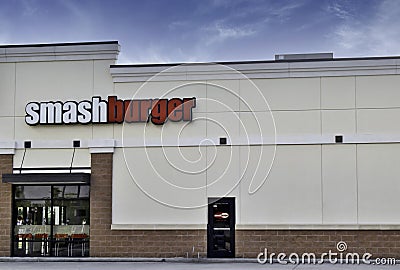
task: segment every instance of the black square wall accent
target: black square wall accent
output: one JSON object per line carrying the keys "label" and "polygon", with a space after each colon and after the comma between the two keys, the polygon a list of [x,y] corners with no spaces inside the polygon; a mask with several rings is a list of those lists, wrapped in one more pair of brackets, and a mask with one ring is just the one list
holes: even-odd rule
{"label": "black square wall accent", "polygon": [[74,140],[73,143],[73,147],[75,148],[79,148],[80,146],[80,140]]}
{"label": "black square wall accent", "polygon": [[32,142],[30,141],[24,141],[24,148],[31,148],[32,146]]}

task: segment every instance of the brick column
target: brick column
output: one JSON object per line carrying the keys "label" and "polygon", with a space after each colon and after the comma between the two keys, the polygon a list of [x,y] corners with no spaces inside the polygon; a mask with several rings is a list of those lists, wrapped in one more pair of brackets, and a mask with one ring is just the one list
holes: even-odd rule
{"label": "brick column", "polygon": [[97,153],[95,154],[91,154],[91,183],[90,206],[90,255],[95,257],[104,255],[107,251],[107,243],[105,238],[110,232],[111,227],[112,195],[112,175],[113,153]]}
{"label": "brick column", "polygon": [[11,245],[12,207],[12,185],[7,183],[2,183],[2,174],[11,174],[13,170],[13,155],[9,154],[1,154],[0,157],[0,257],[4,257],[11,256]]}

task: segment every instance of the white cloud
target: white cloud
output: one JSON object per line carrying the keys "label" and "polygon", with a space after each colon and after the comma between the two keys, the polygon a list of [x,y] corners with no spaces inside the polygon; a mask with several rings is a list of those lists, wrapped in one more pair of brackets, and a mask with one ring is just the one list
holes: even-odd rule
{"label": "white cloud", "polygon": [[63,34],[65,38],[73,40],[80,40],[93,39],[94,33],[97,27],[94,15],[94,11],[83,5],[81,3],[69,0],[58,0],[58,1],[64,9],[64,13],[68,14],[69,20],[65,21],[66,27]]}
{"label": "white cloud", "polygon": [[212,25],[203,28],[207,46],[214,43],[223,42],[228,39],[238,39],[251,36],[257,33],[257,31],[248,26],[232,26],[224,25],[220,20]]}
{"label": "white cloud", "polygon": [[181,29],[181,28],[186,26],[190,23],[186,21],[174,21],[170,23],[169,22],[168,29],[170,30],[174,30]]}
{"label": "white cloud", "polygon": [[230,6],[232,3],[232,1],[228,0],[212,0],[211,3],[212,6],[217,7],[222,7],[220,6],[225,7]]}
{"label": "white cloud", "polygon": [[229,38],[240,38],[250,36],[256,33],[255,32],[255,31],[251,29],[246,29],[246,27],[228,27],[218,23],[215,25],[215,29],[218,33],[218,36],[223,40]]}
{"label": "white cloud", "polygon": [[338,17],[345,20],[348,20],[353,18],[353,15],[351,9],[351,7],[348,3],[346,6],[346,2],[341,2],[333,1],[328,4],[327,9],[328,12],[333,14]]}
{"label": "white cloud", "polygon": [[118,64],[146,64],[171,63],[171,58],[167,57],[162,46],[155,44],[148,44],[147,48],[143,48],[132,50],[121,51],[118,58]]}
{"label": "white cloud", "polygon": [[[279,1],[260,1],[256,0],[252,1],[244,1],[239,0],[235,1],[221,0],[213,0],[208,7],[208,11],[212,10],[215,12],[222,8],[230,7],[230,12],[225,13],[223,18],[212,21],[205,26],[201,27],[200,34],[205,35],[206,44],[208,45],[225,41],[229,39],[238,39],[256,35],[257,34],[264,31],[272,23],[284,23],[290,19],[297,10],[305,5],[307,1],[302,0],[292,1],[281,0]],[[239,5],[244,2],[247,4],[245,5]]]}
{"label": "white cloud", "polygon": [[360,49],[361,48],[359,47],[364,45],[364,39],[365,39],[363,31],[361,29],[347,25],[343,25],[339,27],[338,27],[335,33],[339,38],[338,44],[345,49],[350,50],[356,49]]}
{"label": "white cloud", "polygon": [[36,1],[34,0],[23,0],[21,1],[23,12],[22,10],[22,15],[25,16],[32,16],[36,14],[38,10],[37,6],[36,5]]}
{"label": "white cloud", "polygon": [[338,50],[340,54],[347,55],[351,54],[360,56],[383,55],[389,55],[400,54],[400,27],[400,6],[398,0],[387,0],[379,2],[378,7],[375,13],[364,21],[360,21],[356,19],[350,19],[339,25],[335,31],[335,36],[337,39]]}
{"label": "white cloud", "polygon": [[288,2],[287,4],[278,6],[274,6],[270,9],[269,13],[274,16],[275,16],[282,21],[285,21],[289,19],[295,10],[303,6],[305,2],[301,1],[294,1],[292,2]]}

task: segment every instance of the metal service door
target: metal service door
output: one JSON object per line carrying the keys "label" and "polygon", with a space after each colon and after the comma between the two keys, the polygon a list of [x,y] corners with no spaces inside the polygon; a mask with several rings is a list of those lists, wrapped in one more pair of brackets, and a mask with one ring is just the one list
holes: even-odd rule
{"label": "metal service door", "polygon": [[235,198],[209,198],[208,213],[208,224],[207,247],[207,256],[213,258],[231,258],[235,257]]}

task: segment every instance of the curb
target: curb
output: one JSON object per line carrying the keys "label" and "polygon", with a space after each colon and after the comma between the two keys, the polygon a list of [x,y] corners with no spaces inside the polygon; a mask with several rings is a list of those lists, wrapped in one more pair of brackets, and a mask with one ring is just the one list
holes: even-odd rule
{"label": "curb", "polygon": [[257,259],[243,258],[140,258],[120,257],[122,258],[114,257],[55,257],[0,257],[0,262],[139,262],[152,263],[156,262],[163,263],[163,262],[168,263],[257,263]]}

